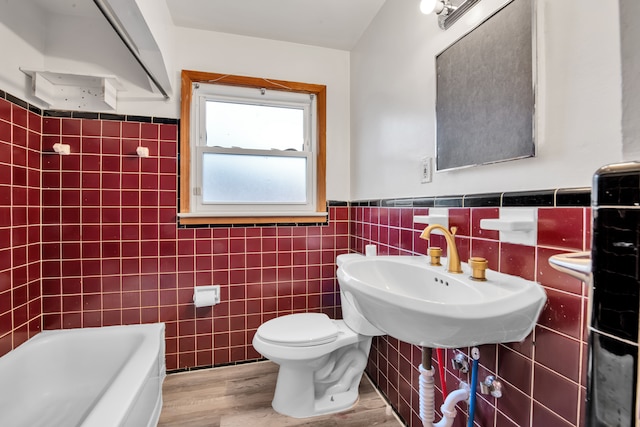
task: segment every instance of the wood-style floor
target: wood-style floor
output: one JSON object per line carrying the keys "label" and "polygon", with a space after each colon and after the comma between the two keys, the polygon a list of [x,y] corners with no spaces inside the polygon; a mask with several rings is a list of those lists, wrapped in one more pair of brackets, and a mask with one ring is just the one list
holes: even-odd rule
{"label": "wood-style floor", "polygon": [[393,427],[402,426],[386,403],[379,395],[365,375],[361,381],[359,402],[351,409],[341,413],[303,419],[292,418],[277,413],[270,407],[275,387],[278,366],[270,361],[253,363],[171,374],[166,377],[163,386],[163,407],[158,426],[163,427],[241,427],[326,426],[370,426]]}

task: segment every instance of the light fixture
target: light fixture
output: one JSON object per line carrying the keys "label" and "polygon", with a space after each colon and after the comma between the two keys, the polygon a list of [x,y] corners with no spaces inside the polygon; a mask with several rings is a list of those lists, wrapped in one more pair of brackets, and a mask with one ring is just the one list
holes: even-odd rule
{"label": "light fixture", "polygon": [[448,28],[470,9],[481,0],[452,0],[439,0],[421,0],[420,7],[421,13],[428,14],[434,13],[438,15],[438,23],[440,28],[444,30]]}
{"label": "light fixture", "polygon": [[95,4],[104,16],[147,75],[165,99],[169,99],[169,94],[171,90],[171,84],[161,53],[149,28],[146,24],[145,20],[139,7],[132,7],[132,3],[136,6],[136,2],[128,0],[94,0]]}
{"label": "light fixture", "polygon": [[420,9],[423,14],[428,14],[435,13],[439,15],[442,14],[447,15],[455,9],[451,4],[449,0],[421,0]]}

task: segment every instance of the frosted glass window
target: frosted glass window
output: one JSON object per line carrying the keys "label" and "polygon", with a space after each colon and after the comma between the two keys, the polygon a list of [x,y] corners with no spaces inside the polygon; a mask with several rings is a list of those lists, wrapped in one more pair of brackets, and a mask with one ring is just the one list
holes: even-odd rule
{"label": "frosted glass window", "polygon": [[306,191],[307,187],[307,157],[263,156],[259,155],[235,154],[205,153],[203,157],[203,184],[202,191],[203,203],[307,203]]}
{"label": "frosted glass window", "polygon": [[304,109],[298,108],[258,105],[207,100],[206,105],[206,145],[211,147],[215,146],[228,148],[235,147],[247,149],[268,149],[304,151]]}
{"label": "frosted glass window", "polygon": [[[276,223],[291,222],[299,218],[302,223],[314,223],[316,218],[323,220],[326,216],[325,174],[326,86],[292,82],[276,82],[260,78],[211,74],[209,78],[199,81],[192,78],[188,133],[182,128],[183,143],[188,145],[181,153],[181,163],[188,171],[188,192],[181,175],[181,218],[190,224]],[[189,72],[183,71],[183,78]],[[185,89],[183,96],[189,96]]]}

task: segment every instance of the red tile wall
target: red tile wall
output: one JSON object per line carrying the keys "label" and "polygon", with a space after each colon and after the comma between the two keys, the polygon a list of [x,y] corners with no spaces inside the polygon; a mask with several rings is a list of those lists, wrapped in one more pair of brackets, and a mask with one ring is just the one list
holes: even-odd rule
{"label": "red tile wall", "polygon": [[41,116],[0,98],[0,357],[41,330],[40,264],[40,136],[42,120]]}
{"label": "red tile wall", "polygon": [[[166,322],[168,369],[222,364],[260,358],[250,344],[255,331],[262,322],[281,315],[308,311],[323,312],[334,318],[339,313],[335,272],[336,254],[348,252],[349,238],[348,207],[331,207],[328,226],[287,226],[196,228],[178,228],[177,223],[177,125],[118,121],[44,117],[42,133],[43,154],[42,173],[43,222],[42,226],[43,310],[43,328],[50,329],[161,322]],[[222,303],[213,307],[195,308],[192,302],[194,286],[220,284]],[[71,145],[71,154],[66,156],[47,154],[57,141]],[[149,147],[150,158],[138,158],[135,153],[138,146]]]}
{"label": "red tile wall", "polygon": [[[552,269],[547,260],[552,254],[590,249],[590,208],[538,208],[538,244],[534,247],[499,242],[497,232],[481,230],[479,226],[480,218],[498,218],[498,208],[450,208],[450,225],[458,227],[456,242],[462,260],[472,256],[482,256],[488,259],[490,268],[540,282],[547,293],[548,300],[533,332],[521,343],[481,346],[479,380],[483,381],[487,375],[495,375],[503,383],[503,396],[498,399],[478,393],[475,424],[481,427],[521,427],[578,426],[584,423],[584,400],[586,381],[586,317],[587,297],[585,285],[579,281]],[[419,416],[418,366],[421,362],[421,349],[390,337],[375,337],[373,343],[367,371],[409,426],[422,426]],[[363,253],[366,244],[377,244],[379,254],[404,255],[426,255],[427,242],[417,238],[425,225],[413,224],[412,216],[428,214],[428,208],[351,207],[351,249]],[[446,350],[446,380],[448,391],[457,388],[460,379],[470,382],[470,374],[461,374],[451,369],[450,359],[459,351],[469,355],[469,348]],[[454,426],[467,426],[467,404],[459,404],[459,413]],[[446,250],[446,243],[440,235],[431,243]],[[437,395],[436,409],[442,404],[442,397]],[[436,371],[436,386],[440,382]]]}
{"label": "red tile wall", "polygon": [[[167,367],[173,369],[222,364],[259,358],[250,342],[259,324],[278,315],[309,311],[324,312],[333,317],[341,317],[335,272],[335,257],[350,250],[363,253],[365,244],[376,243],[380,254],[425,254],[428,244],[417,237],[422,227],[413,223],[413,215],[429,213],[427,208],[331,207],[329,225],[302,227],[287,226],[198,228],[178,228],[176,219],[177,191],[177,125],[120,121],[44,117],[0,98],[0,356],[43,329],[163,322],[167,325]],[[480,218],[497,218],[498,208],[451,208],[451,225],[459,226],[456,240],[462,260],[470,256],[486,256],[490,268],[541,282],[549,298],[533,333],[521,343],[481,346],[481,379],[492,373],[503,382],[503,397],[496,399],[479,395],[476,417],[477,426],[578,426],[583,422],[586,375],[586,292],[583,284],[548,267],[547,258],[556,253],[589,249],[590,215],[589,208],[540,208],[537,247],[499,243],[497,233],[479,229]],[[394,407],[411,426],[419,426],[418,371],[420,348],[388,337],[375,338],[367,370]],[[222,303],[211,308],[195,308],[191,302],[194,285],[221,284]],[[446,365],[447,388],[455,389],[461,375]],[[51,153],[55,142],[70,144],[72,153],[66,157]],[[465,426],[466,405],[461,403],[455,426]],[[137,146],[149,147],[151,157],[140,159],[134,154]],[[446,249],[445,240],[435,235],[431,242]],[[468,354],[468,349],[446,350],[446,361],[458,351]]]}

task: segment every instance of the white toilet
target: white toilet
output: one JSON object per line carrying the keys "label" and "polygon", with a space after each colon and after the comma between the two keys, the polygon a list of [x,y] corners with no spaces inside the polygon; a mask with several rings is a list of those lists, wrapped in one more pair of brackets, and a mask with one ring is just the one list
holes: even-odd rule
{"label": "white toilet", "polygon": [[[303,418],[343,411],[354,405],[358,399],[358,387],[368,359],[372,336],[385,335],[363,318],[351,302],[351,298],[341,291],[342,309],[344,320],[333,320],[321,313],[307,313],[287,315],[267,321],[258,328],[253,340],[253,346],[263,356],[280,365],[272,407],[279,413],[298,418]],[[338,267],[352,257],[362,256],[357,254],[338,255],[337,263]]]}

